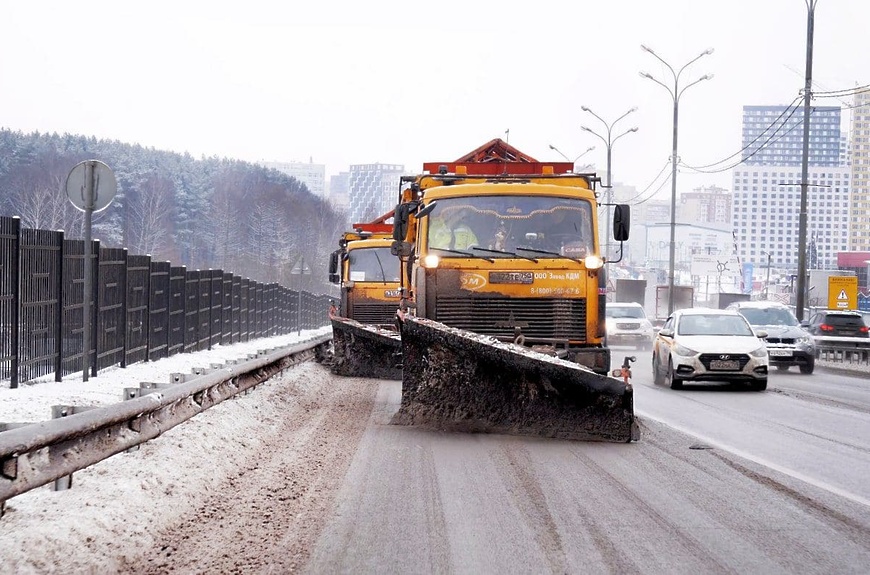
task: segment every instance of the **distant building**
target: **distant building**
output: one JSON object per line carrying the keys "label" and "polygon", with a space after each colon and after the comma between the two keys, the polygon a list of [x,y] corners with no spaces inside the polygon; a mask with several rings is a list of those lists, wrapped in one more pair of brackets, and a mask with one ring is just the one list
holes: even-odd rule
{"label": "distant building", "polygon": [[[741,260],[759,267],[769,265],[794,270],[798,267],[802,159],[803,155],[803,105],[797,104],[790,106],[744,106],[742,122],[743,163],[732,170],[732,223]],[[809,127],[807,210],[807,268],[829,269],[836,267],[837,252],[848,249],[848,230],[852,205],[849,160],[843,157],[849,145],[841,129],[841,108],[837,106],[814,106],[811,111]]]}
{"label": "distant building", "polygon": [[349,198],[349,192],[350,172],[340,172],[339,174],[331,176],[329,182],[329,199],[331,204],[343,210],[348,210],[350,205]]}
{"label": "distant building", "polygon": [[352,223],[370,221],[395,208],[399,198],[399,191],[400,177],[405,174],[404,166],[400,165],[375,163],[371,164],[351,165],[348,180],[349,217]]}
{"label": "distant building", "polygon": [[681,194],[678,207],[680,220],[699,224],[725,224],[730,227],[732,215],[732,195],[728,190],[715,186],[695,188],[692,192]]}
{"label": "distant building", "polygon": [[308,163],[298,162],[261,162],[261,165],[265,167],[275,169],[296,179],[305,184],[308,189],[314,194],[320,197],[326,197],[325,176],[325,164],[314,164],[312,158]]}
{"label": "distant building", "polygon": [[[797,270],[798,264],[801,166],[741,166],[733,170],[733,225],[737,233],[738,249],[743,260],[766,265],[770,253],[772,266]],[[851,220],[856,219],[851,212],[849,167],[814,167],[809,168],[808,178],[807,235],[808,269],[832,269],[836,267],[837,253],[848,249],[848,232]]]}
{"label": "distant building", "polygon": [[[743,166],[801,166],[803,151],[803,106],[799,104],[791,106],[743,106],[742,152]],[[810,116],[810,133],[809,166],[835,167],[840,165],[841,132],[841,108],[837,106],[813,106]]]}
{"label": "distant building", "polygon": [[852,184],[851,217],[848,221],[848,250],[865,252],[870,250],[870,94],[866,91],[859,91],[854,97],[853,107],[851,111],[851,169]]}

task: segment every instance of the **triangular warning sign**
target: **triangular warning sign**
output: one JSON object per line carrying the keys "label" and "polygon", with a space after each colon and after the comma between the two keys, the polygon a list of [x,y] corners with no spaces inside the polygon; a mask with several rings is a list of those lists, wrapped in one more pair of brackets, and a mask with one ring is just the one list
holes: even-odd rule
{"label": "triangular warning sign", "polygon": [[849,299],[845,289],[841,289],[841,291],[837,297],[838,300],[847,300]]}

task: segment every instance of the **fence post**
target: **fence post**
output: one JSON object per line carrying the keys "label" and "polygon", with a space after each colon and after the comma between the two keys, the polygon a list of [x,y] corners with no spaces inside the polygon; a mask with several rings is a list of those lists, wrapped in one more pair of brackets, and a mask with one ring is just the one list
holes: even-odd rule
{"label": "fence post", "polygon": [[55,369],[55,381],[58,382],[62,381],[63,348],[63,337],[62,339],[64,314],[63,303],[63,290],[64,286],[63,282],[64,260],[64,234],[63,230],[58,230],[56,237],[57,243],[57,252],[55,263],[55,283],[57,298],[57,316],[55,324],[55,356],[56,360]]}
{"label": "fence post", "polygon": [[11,234],[14,245],[11,251],[9,264],[11,301],[10,306],[10,350],[11,354],[10,363],[10,388],[17,388],[19,384],[19,359],[20,355],[19,342],[20,300],[21,293],[19,284],[21,261],[21,222],[19,217],[13,217],[11,223]]}

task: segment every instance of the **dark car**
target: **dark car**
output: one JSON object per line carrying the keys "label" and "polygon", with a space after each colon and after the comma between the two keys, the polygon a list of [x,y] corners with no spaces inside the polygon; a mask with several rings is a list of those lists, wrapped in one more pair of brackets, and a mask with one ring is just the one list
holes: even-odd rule
{"label": "dark car", "polygon": [[870,338],[870,329],[865,322],[862,313],[851,311],[825,310],[814,314],[809,321],[808,331],[814,336]]}
{"label": "dark car", "polygon": [[803,374],[811,374],[814,370],[816,351],[814,340],[811,334],[801,326],[789,308],[781,303],[769,301],[743,301],[730,304],[727,309],[735,310],[745,317],[754,328],[760,328],[767,332],[766,340],[770,364],[780,370],[787,370],[792,366],[798,366]]}

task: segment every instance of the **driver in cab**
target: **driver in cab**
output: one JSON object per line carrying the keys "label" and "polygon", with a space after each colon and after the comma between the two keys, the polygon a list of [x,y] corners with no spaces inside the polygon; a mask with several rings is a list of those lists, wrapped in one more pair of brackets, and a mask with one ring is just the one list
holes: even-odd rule
{"label": "driver in cab", "polygon": [[478,239],[472,228],[467,222],[472,212],[468,209],[449,210],[442,215],[430,216],[429,229],[429,249],[466,250],[473,246],[478,244]]}

